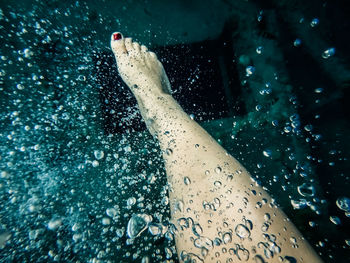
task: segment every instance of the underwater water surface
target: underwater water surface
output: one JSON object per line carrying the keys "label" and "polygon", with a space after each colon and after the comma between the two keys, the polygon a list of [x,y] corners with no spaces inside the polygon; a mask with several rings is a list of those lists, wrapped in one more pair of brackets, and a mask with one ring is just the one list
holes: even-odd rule
{"label": "underwater water surface", "polygon": [[[0,1],[0,262],[178,262],[174,239],[175,232],[170,217],[168,189],[162,156],[156,141],[147,131],[131,94],[118,78],[109,46],[111,32],[120,31],[155,50],[163,63],[173,87],[174,96],[191,116],[197,121],[265,187],[326,262],[347,262],[350,257],[350,228],[349,135],[350,128],[347,107],[350,86],[348,35],[350,25],[345,1],[268,1],[263,4],[259,1],[128,1]],[[232,254],[232,262],[244,261]]]}

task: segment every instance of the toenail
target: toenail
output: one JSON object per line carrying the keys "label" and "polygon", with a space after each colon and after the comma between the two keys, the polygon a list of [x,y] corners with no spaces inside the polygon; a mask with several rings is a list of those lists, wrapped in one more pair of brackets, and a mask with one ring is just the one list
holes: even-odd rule
{"label": "toenail", "polygon": [[122,37],[123,36],[119,33],[114,33],[113,36],[113,40],[120,40]]}

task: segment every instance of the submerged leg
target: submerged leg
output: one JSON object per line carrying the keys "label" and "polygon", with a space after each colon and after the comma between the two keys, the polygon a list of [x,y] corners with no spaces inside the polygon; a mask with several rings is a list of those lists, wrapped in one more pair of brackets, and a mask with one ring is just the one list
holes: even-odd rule
{"label": "submerged leg", "polygon": [[145,46],[141,46],[129,38],[125,38],[119,33],[113,33],[111,42],[111,46],[116,58],[119,73],[136,97],[140,110],[149,130],[158,139],[164,158],[168,182],[170,186],[169,192],[172,220],[177,230],[175,236],[176,246],[180,261],[187,261],[194,258],[198,262],[235,262],[236,260],[258,262],[323,262],[286,216],[277,206],[265,190],[255,182],[246,169],[234,158],[230,155],[200,126],[186,114],[171,95],[169,82],[162,65],[153,52],[149,52]]}

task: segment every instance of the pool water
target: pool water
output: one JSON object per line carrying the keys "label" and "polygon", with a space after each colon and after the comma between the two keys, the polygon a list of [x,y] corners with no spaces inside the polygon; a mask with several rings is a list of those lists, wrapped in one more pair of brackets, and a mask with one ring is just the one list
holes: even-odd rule
{"label": "pool water", "polygon": [[170,216],[167,181],[161,153],[157,143],[147,131],[131,94],[117,76],[109,47],[110,34],[118,30],[155,50],[162,61],[173,86],[174,96],[191,116],[197,121],[265,187],[326,262],[346,262],[350,255],[350,227],[349,139],[349,119],[347,108],[350,80],[349,67],[348,32],[350,24],[347,15],[350,11],[344,1],[265,1],[190,1],[31,1],[22,2],[0,1],[0,10],[0,262],[178,262]]}

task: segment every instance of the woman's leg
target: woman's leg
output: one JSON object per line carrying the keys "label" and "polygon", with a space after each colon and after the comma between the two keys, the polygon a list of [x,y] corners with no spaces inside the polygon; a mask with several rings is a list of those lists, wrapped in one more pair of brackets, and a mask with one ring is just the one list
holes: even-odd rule
{"label": "woman's leg", "polygon": [[210,135],[186,114],[170,94],[170,85],[162,65],[153,52],[149,52],[145,46],[141,46],[129,38],[123,38],[119,32],[112,35],[111,46],[116,58],[119,72],[125,83],[129,86],[136,98],[142,115],[150,131],[159,141],[163,154],[168,181],[170,187],[169,194],[173,222],[177,229],[175,237],[177,250],[181,261],[195,258],[197,262],[234,262],[238,260],[257,262],[304,262],[323,262],[282,211],[276,206],[271,198],[264,189],[255,182],[243,166],[223,149]]}

